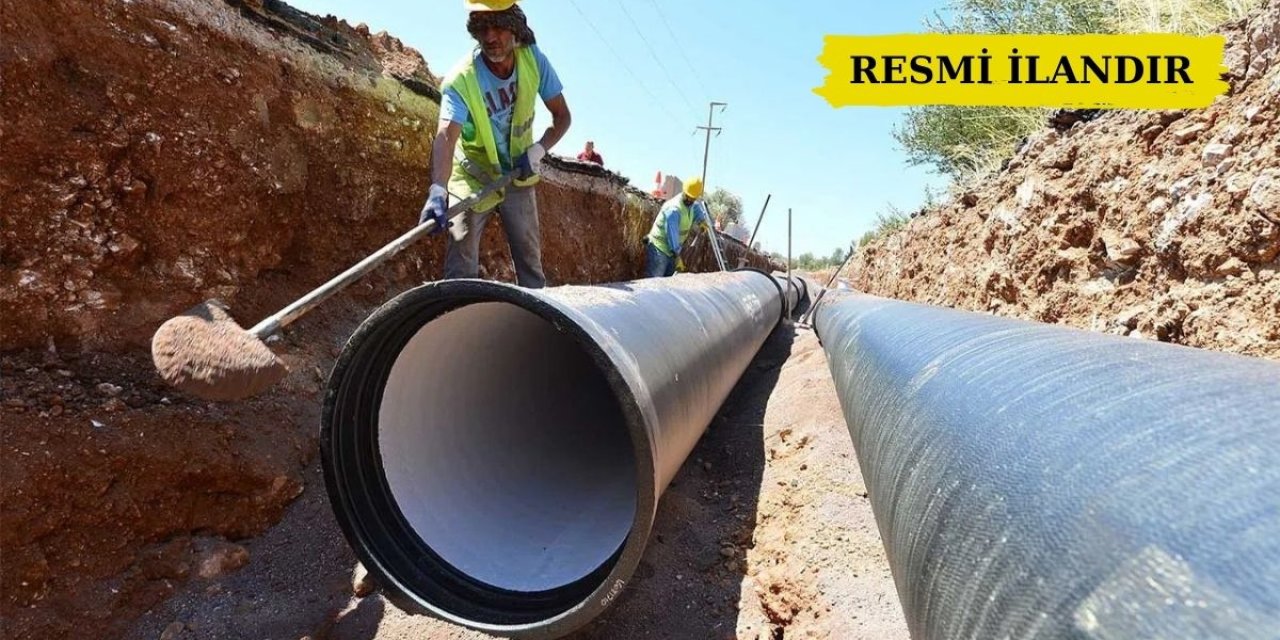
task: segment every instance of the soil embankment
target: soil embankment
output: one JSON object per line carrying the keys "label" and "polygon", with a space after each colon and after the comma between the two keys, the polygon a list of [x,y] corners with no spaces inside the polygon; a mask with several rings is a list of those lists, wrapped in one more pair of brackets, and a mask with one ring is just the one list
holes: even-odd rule
{"label": "soil embankment", "polygon": [[1268,358],[1280,356],[1280,1],[1274,1],[1247,20],[1224,27],[1231,92],[1204,110],[1153,112],[1118,111],[1032,136],[998,176],[948,205],[922,211],[903,229],[861,248],[847,273],[854,287],[872,294]]}

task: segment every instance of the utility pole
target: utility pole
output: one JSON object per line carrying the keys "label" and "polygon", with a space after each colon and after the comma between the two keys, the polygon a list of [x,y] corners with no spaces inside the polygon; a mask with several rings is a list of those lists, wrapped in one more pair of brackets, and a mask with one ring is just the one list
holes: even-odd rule
{"label": "utility pole", "polygon": [[720,106],[722,113],[728,103],[712,101],[710,102],[708,120],[707,125],[696,127],[700,130],[705,130],[706,134],[706,140],[704,148],[704,159],[701,177],[705,189],[707,167],[709,152],[709,143],[712,131],[718,136],[722,128],[713,126],[713,116],[715,107]]}

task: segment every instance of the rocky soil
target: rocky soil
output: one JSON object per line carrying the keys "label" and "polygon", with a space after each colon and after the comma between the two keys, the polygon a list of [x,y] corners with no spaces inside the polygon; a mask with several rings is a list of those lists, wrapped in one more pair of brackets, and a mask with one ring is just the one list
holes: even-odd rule
{"label": "rocky soil", "polygon": [[1268,358],[1280,357],[1280,1],[1273,1],[1249,19],[1226,27],[1230,93],[1202,111],[1106,112],[1091,121],[1078,121],[1063,130],[1049,128],[1029,139],[1001,173],[984,186],[959,196],[954,203],[922,212],[902,230],[863,247],[848,271],[853,286],[868,293]]}

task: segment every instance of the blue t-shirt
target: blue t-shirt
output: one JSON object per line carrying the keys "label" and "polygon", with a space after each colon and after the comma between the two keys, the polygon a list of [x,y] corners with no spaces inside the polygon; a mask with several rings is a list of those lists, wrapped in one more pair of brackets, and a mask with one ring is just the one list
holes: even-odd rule
{"label": "blue t-shirt", "polygon": [[[510,128],[516,99],[518,68],[506,79],[497,78],[484,63],[481,52],[473,53],[477,78],[489,112],[499,156],[504,171],[510,170],[512,162],[509,153]],[[539,72],[539,95],[544,102],[561,94],[563,87],[554,69],[537,46],[531,47]],[[469,109],[459,93],[451,87],[442,95],[440,119],[464,124],[470,116]]]}

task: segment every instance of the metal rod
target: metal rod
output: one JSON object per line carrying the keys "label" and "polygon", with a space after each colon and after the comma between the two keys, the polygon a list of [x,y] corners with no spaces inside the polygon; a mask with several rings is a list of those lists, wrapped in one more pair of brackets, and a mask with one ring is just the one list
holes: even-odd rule
{"label": "metal rod", "polygon": [[818,311],[816,323],[913,638],[973,637],[1112,638],[1202,637],[1223,638],[1273,637],[1280,626],[1280,422],[1280,362],[836,291]]}
{"label": "metal rod", "polygon": [[754,240],[760,227],[762,220],[771,198],[771,194],[767,194],[766,200],[762,208],[750,238],[747,244],[748,249],[746,254],[739,260],[738,268],[745,266],[747,259],[753,250]]}
{"label": "metal rod", "polygon": [[[792,212],[791,208],[788,208],[787,221],[787,279],[791,280],[792,262]],[[790,315],[790,309],[788,309],[788,315]]]}
{"label": "metal rod", "polygon": [[592,287],[567,286],[536,290],[474,279],[438,281],[404,292],[378,309],[358,327],[339,356],[328,383],[321,419],[322,465],[333,511],[351,547],[391,601],[406,611],[427,614],[503,637],[558,638],[589,622],[615,601],[640,563],[660,497],[770,333],[783,320],[783,287],[772,275],[749,269]]}
{"label": "metal rod", "polygon": [[[400,236],[330,280],[253,326],[248,332],[256,338],[264,339],[308,312],[351,283],[397,254],[409,245],[433,231],[437,225],[434,220],[428,220]],[[467,211],[479,201],[495,191],[504,187],[512,181],[514,175],[508,174],[483,189],[469,198],[455,204],[447,210],[446,216],[451,220]]]}
{"label": "metal rod", "polygon": [[835,281],[842,270],[849,262],[855,253],[857,245],[855,240],[851,245],[844,261],[839,265],[826,284],[818,293],[814,298],[812,303],[807,311],[802,316],[800,320],[800,324],[807,324],[808,320],[812,318],[820,302]]}
{"label": "metal rod", "polygon": [[712,249],[720,271],[727,271],[727,265],[719,244],[717,233],[712,225],[708,224],[706,228],[709,236]]}

